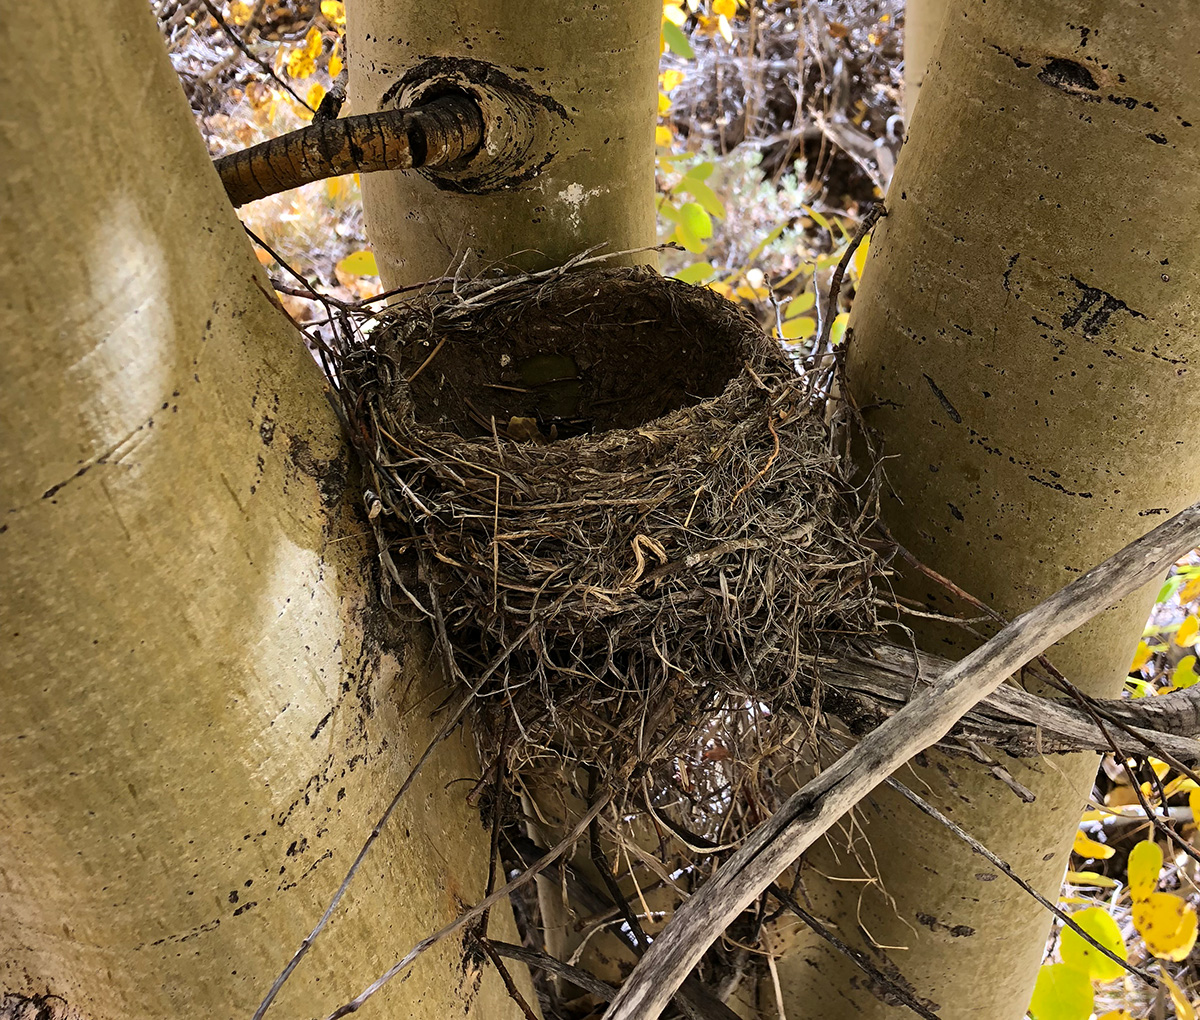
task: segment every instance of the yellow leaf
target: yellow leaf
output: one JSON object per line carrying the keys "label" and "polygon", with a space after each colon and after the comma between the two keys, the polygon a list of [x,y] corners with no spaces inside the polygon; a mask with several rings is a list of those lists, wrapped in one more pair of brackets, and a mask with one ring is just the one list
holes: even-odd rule
{"label": "yellow leaf", "polygon": [[1194,780],[1180,774],[1164,786],[1164,794],[1168,799],[1178,793],[1191,791],[1197,789],[1197,785]]}
{"label": "yellow leaf", "polygon": [[745,300],[751,301],[764,300],[769,297],[769,292],[767,288],[763,287],[754,287],[748,284],[742,283],[736,289],[737,295]]}
{"label": "yellow leaf", "polygon": [[1162,892],[1154,892],[1144,899],[1135,902],[1132,909],[1132,915],[1135,926],[1141,935],[1148,951],[1156,957],[1178,962],[1186,958],[1195,944],[1197,936],[1197,919],[1195,911],[1185,900],[1174,894]]}
{"label": "yellow leaf", "polygon": [[655,145],[662,148],[668,148],[672,145],[673,136],[670,128],[663,125],[658,125],[655,129]]}
{"label": "yellow leaf", "polygon": [[1136,844],[1130,851],[1127,866],[1127,879],[1132,899],[1136,902],[1145,899],[1154,892],[1163,863],[1162,849],[1153,840],[1145,840]]}
{"label": "yellow leaf", "polygon": [[1104,888],[1116,888],[1119,883],[1115,880],[1094,871],[1067,871],[1065,881],[1071,885]]}
{"label": "yellow leaf", "polygon": [[1189,806],[1192,813],[1192,819],[1194,824],[1200,827],[1200,789],[1194,789],[1189,792],[1188,798]]}
{"label": "yellow leaf", "polygon": [[1146,760],[1155,774],[1160,780],[1166,776],[1170,770],[1170,765],[1154,757],[1150,757]]}
{"label": "yellow leaf", "polygon": [[1092,1014],[1094,1001],[1092,985],[1085,974],[1065,964],[1044,964],[1039,970],[1028,1012],[1037,1020],[1086,1020]]}
{"label": "yellow leaf", "polygon": [[1175,635],[1175,643],[1181,647],[1194,647],[1200,637],[1200,616],[1190,615],[1180,625]]}
{"label": "yellow leaf", "polygon": [[829,338],[831,345],[836,346],[841,343],[847,329],[849,314],[845,312],[840,312],[834,319],[829,331]]}
{"label": "yellow leaf", "polygon": [[318,108],[326,93],[324,86],[318,82],[313,84],[309,89],[306,96],[306,101],[310,107],[314,110]]}
{"label": "yellow leaf", "polygon": [[343,273],[354,276],[374,276],[378,275],[377,263],[373,252],[366,250],[360,250],[350,254],[338,262],[336,268]]}
{"label": "yellow leaf", "polygon": [[1112,847],[1090,839],[1082,830],[1077,830],[1074,838],[1073,851],[1081,857],[1093,859],[1107,859],[1113,856],[1115,852]]}
{"label": "yellow leaf", "polygon": [[721,35],[728,43],[732,44],[733,40],[733,36],[730,22],[726,16],[723,14],[718,17],[718,29]]}
{"label": "yellow leaf", "polygon": [[861,280],[869,249],[870,241],[869,237],[863,239],[855,253],[852,262],[855,279]]}
{"label": "yellow leaf", "polygon": [[1139,642],[1135,651],[1129,672],[1135,672],[1141,670],[1151,658],[1152,652],[1147,642],[1143,640]]}
{"label": "yellow leaf", "polygon": [[658,116],[663,117],[670,111],[671,101],[667,94],[660,91],[658,97]]}
{"label": "yellow leaf", "polygon": [[314,59],[322,53],[323,45],[323,39],[320,29],[313,25],[307,32],[305,40],[305,49]]}
{"label": "yellow leaf", "polygon": [[345,6],[343,0],[322,0],[321,5],[321,11],[324,16],[339,28],[345,24]]}
{"label": "yellow leaf", "polygon": [[1178,599],[1181,605],[1185,605],[1192,602],[1200,599],[1200,575],[1189,580],[1182,585],[1178,593]]}
{"label": "yellow leaf", "polygon": [[316,68],[315,58],[308,52],[307,48],[302,46],[290,52],[287,57],[286,64],[287,72],[290,77],[299,80],[309,77],[315,72]]}
{"label": "yellow leaf", "polygon": [[1161,968],[1160,975],[1167,986],[1176,1014],[1176,1020],[1196,1020],[1196,1012],[1185,994],[1165,970]]}
{"label": "yellow leaf", "polygon": [[340,74],[343,67],[342,52],[342,47],[340,42],[330,54],[328,65],[328,71],[331,79],[336,79]]}
{"label": "yellow leaf", "polygon": [[247,24],[253,12],[252,7],[241,0],[233,0],[228,5],[226,17],[227,21],[233,25],[240,27]]}
{"label": "yellow leaf", "polygon": [[668,21],[677,26],[681,26],[687,22],[687,16],[678,2],[672,2],[668,2],[664,3],[663,10],[663,17]]}
{"label": "yellow leaf", "polygon": [[735,302],[738,300],[731,287],[725,281],[713,281],[707,284],[708,288],[716,292],[722,296]]}
{"label": "yellow leaf", "polygon": [[663,72],[660,76],[660,86],[663,92],[669,93],[680,84],[684,79],[684,75],[682,71],[675,69],[670,69]]}
{"label": "yellow leaf", "polygon": [[1119,1009],[1106,1012],[1098,1017],[1097,1020],[1136,1020],[1127,1010]]}
{"label": "yellow leaf", "polygon": [[712,12],[717,15],[730,18],[735,16],[737,7],[736,0],[713,0],[712,5]]}

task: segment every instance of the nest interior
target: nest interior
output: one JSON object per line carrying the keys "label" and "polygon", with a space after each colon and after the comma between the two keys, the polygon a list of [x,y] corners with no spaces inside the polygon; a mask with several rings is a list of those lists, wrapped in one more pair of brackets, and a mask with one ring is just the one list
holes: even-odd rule
{"label": "nest interior", "polygon": [[539,758],[589,764],[608,780],[621,781],[680,755],[702,756],[713,741],[714,720],[811,695],[821,648],[833,638],[875,629],[874,577],[882,567],[865,535],[873,520],[874,498],[852,479],[838,422],[786,354],[743,312],[711,291],[660,277],[648,269],[574,268],[527,277],[459,283],[394,306],[367,343],[340,353],[338,387],[373,490],[372,515],[388,584],[433,618],[447,664],[460,682],[476,689],[486,754],[504,731],[509,768]]}

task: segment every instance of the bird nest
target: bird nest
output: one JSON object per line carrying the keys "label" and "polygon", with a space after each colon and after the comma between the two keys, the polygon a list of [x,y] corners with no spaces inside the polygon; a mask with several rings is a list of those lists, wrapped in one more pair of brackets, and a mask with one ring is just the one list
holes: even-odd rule
{"label": "bird nest", "polygon": [[368,340],[340,353],[335,373],[345,413],[368,476],[368,503],[385,567],[385,596],[432,618],[448,668],[471,690],[487,725],[476,728],[493,746],[506,734],[510,763],[546,756],[592,766],[612,782],[710,739],[715,717],[811,697],[821,649],[838,636],[875,630],[874,577],[882,567],[865,538],[875,504],[852,480],[834,407],[755,321],[717,294],[639,269],[577,268],[527,277],[459,282],[393,305]]}

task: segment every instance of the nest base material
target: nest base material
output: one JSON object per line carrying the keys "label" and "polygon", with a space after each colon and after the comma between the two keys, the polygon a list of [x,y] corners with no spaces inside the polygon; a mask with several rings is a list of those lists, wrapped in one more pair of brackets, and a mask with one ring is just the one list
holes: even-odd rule
{"label": "nest base material", "polygon": [[855,489],[825,398],[813,399],[790,358],[743,312],[710,291],[667,280],[646,269],[579,269],[505,281],[482,280],[427,294],[393,309],[366,347],[344,353],[338,366],[341,396],[377,499],[371,510],[390,584],[435,618],[451,670],[476,691],[485,735],[509,734],[510,764],[546,755],[594,766],[609,780],[711,741],[713,720],[723,713],[778,704],[815,682],[814,663],[827,640],[876,628],[872,578],[881,567],[863,537],[873,518],[873,501]]}

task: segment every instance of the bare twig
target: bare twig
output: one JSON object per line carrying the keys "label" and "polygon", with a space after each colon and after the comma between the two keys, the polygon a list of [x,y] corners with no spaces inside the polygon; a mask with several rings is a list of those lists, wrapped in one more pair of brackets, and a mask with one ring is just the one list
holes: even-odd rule
{"label": "bare twig", "polygon": [[227,24],[219,10],[210,0],[201,0],[209,14],[234,45],[249,59],[307,110],[314,112],[312,107],[288,84],[279,77],[270,65],[257,56],[234,30]]}
{"label": "bare twig", "polygon": [[[454,730],[479,691],[507,656],[500,656],[459,702],[450,716],[419,758],[374,826],[322,916],[277,978],[253,1015],[253,1020],[260,1020],[266,1012],[291,974],[307,954],[316,938],[325,927],[344,896],[360,866],[402,799],[437,746]],[[492,897],[488,897],[483,903],[490,904]]]}
{"label": "bare twig", "polygon": [[472,938],[483,950],[496,968],[503,982],[510,997],[522,1011],[527,1020],[540,1020],[516,986],[507,968],[503,963],[494,945],[484,935],[476,935]]}
{"label": "bare twig", "polygon": [[940,1020],[939,1016],[893,977],[870,961],[865,954],[848,945],[818,920],[802,908],[788,892],[773,882],[768,890],[815,933],[844,955],[872,980],[885,988],[910,1010],[925,1020]]}
{"label": "bare twig", "polygon": [[502,942],[491,942],[491,946],[499,956],[515,960],[563,978],[604,1002],[609,1001],[616,995],[617,989],[587,972],[557,959],[545,953]]}
{"label": "bare twig", "polygon": [[1093,947],[1131,974],[1153,986],[1159,983],[1149,972],[1133,966],[1096,940],[1067,914],[1026,882],[1001,858],[922,798],[890,776],[886,781],[888,785],[905,797],[923,812],[941,824],[978,854],[986,859],[1064,924],[1078,934]]}
{"label": "bare twig", "polygon": [[512,892],[526,884],[566,852],[582,835],[592,820],[611,799],[611,791],[603,795],[593,804],[562,841],[538,861],[508,883],[459,916],[452,922],[415,945],[409,952],[353,999],[334,1010],[325,1020],[336,1020],[356,1011],[385,984],[406,968],[426,950],[461,929]]}

